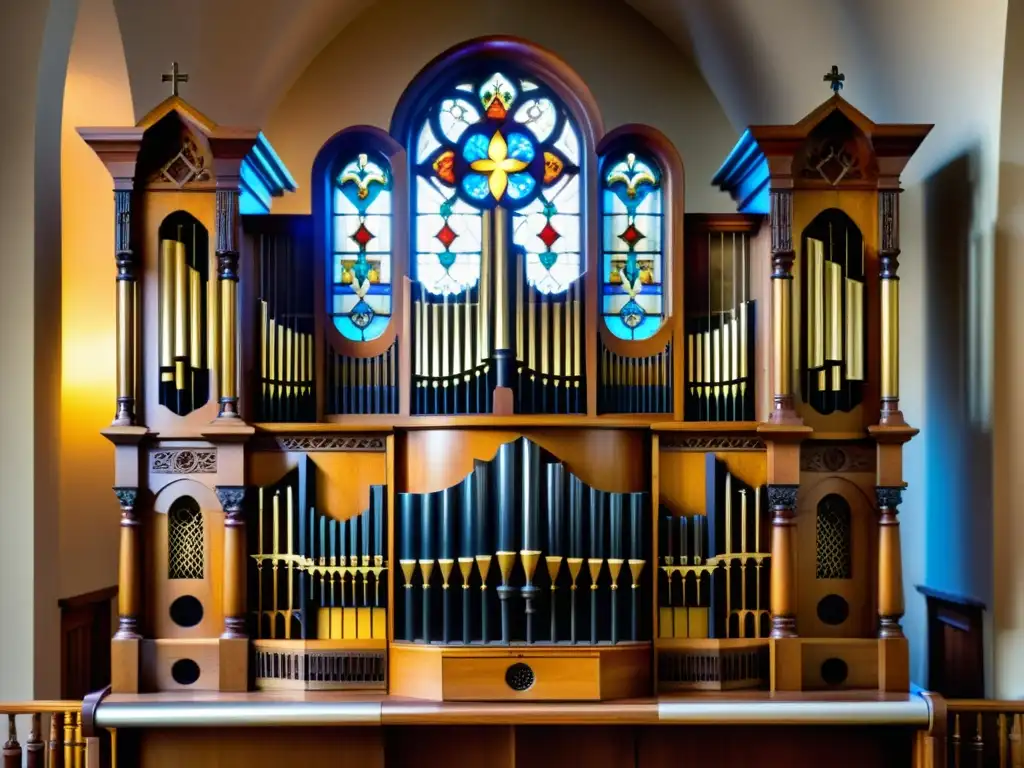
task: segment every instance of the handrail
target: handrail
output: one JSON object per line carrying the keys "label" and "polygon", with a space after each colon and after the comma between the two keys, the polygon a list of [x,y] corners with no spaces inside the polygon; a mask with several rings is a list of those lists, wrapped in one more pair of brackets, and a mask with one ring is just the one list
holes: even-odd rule
{"label": "handrail", "polygon": [[39,713],[55,713],[76,712],[80,711],[82,707],[82,702],[77,700],[43,700],[39,701],[19,702],[0,702],[0,715],[27,715]]}
{"label": "handrail", "polygon": [[1000,700],[978,699],[946,699],[948,713],[965,712],[978,713],[976,712],[1024,713],[1024,700]]}

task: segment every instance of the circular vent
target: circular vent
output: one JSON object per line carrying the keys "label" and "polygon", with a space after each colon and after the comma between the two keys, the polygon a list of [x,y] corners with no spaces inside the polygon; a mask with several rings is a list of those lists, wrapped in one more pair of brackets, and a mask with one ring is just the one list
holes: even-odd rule
{"label": "circular vent", "polygon": [[817,615],[820,621],[827,625],[836,626],[840,625],[846,621],[849,616],[849,605],[846,599],[839,595],[835,594],[829,594],[822,598],[817,605]]}
{"label": "circular vent", "polygon": [[830,686],[838,686],[845,682],[848,676],[848,666],[846,662],[838,658],[829,658],[822,663],[820,673],[823,681]]}
{"label": "circular vent", "polygon": [[194,660],[185,658],[177,661],[172,665],[171,671],[171,675],[174,681],[180,685],[192,685],[199,679],[200,673],[200,669],[198,665]]}
{"label": "circular vent", "polygon": [[202,604],[196,597],[189,595],[183,595],[174,600],[171,605],[169,611],[172,621],[179,626],[185,628],[193,627],[199,624],[202,620],[204,613]]}
{"label": "circular vent", "polygon": [[510,666],[506,672],[505,679],[507,684],[512,690],[520,692],[525,691],[532,687],[535,681],[535,676],[531,667],[524,663],[517,663]]}

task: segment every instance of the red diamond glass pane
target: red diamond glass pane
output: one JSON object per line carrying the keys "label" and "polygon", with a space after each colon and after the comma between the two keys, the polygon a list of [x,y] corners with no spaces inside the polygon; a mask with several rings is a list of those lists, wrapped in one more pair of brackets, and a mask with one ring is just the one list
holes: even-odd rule
{"label": "red diamond glass pane", "polygon": [[458,235],[452,229],[446,221],[444,225],[441,229],[435,236],[442,244],[446,249],[450,249],[452,244]]}
{"label": "red diamond glass pane", "polygon": [[625,242],[631,248],[635,246],[637,242],[646,236],[631,223],[618,237]]}
{"label": "red diamond glass pane", "polygon": [[369,231],[365,225],[361,223],[358,229],[351,236],[356,243],[364,249],[370,241],[375,237],[373,233]]}
{"label": "red diamond glass pane", "polygon": [[553,245],[561,236],[552,226],[550,220],[538,235],[541,240],[549,250],[550,250]]}

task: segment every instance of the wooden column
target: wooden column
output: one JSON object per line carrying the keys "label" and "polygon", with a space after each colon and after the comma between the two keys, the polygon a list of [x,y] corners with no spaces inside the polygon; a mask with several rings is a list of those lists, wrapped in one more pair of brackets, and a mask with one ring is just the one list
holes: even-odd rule
{"label": "wooden column", "polygon": [[121,508],[120,552],[119,557],[118,628],[114,636],[116,640],[135,640],[141,637],[139,633],[141,610],[141,538],[140,534],[141,524],[136,512],[137,488],[115,487],[114,491]]}
{"label": "wooden column", "polygon": [[115,189],[115,257],[117,269],[116,284],[117,367],[116,382],[116,411],[112,426],[132,426],[135,422],[137,338],[136,303],[136,266],[131,245],[131,215],[132,182],[123,180]]}
{"label": "wooden column", "polygon": [[792,389],[792,270],[795,254],[792,241],[792,190],[771,190],[770,201],[772,271],[771,275],[772,349],[771,375],[773,399],[770,421],[777,424],[800,424],[800,419],[795,413]]}
{"label": "wooden column", "polygon": [[797,600],[796,593],[796,528],[795,513],[798,485],[768,485],[769,505],[772,511],[770,596],[771,602],[771,638],[792,638],[797,636],[796,627]]}
{"label": "wooden column", "polygon": [[244,486],[217,486],[216,491],[225,513],[223,595],[224,629],[221,637],[225,639],[247,639],[246,626],[246,534],[243,514],[246,489]]}
{"label": "wooden column", "polygon": [[878,486],[876,490],[880,516],[879,522],[878,571],[878,606],[879,622],[878,637],[884,639],[903,637],[900,621],[904,613],[904,604],[899,526],[897,517],[898,507],[902,499],[902,488]]}
{"label": "wooden column", "polygon": [[888,426],[904,426],[905,422],[899,407],[899,293],[898,258],[900,253],[899,242],[899,189],[886,189],[879,192],[880,262],[881,347],[880,424]]}
{"label": "wooden column", "polygon": [[239,419],[238,390],[238,357],[239,317],[237,292],[239,255],[237,246],[239,221],[239,191],[236,185],[216,190],[216,233],[220,308],[219,319],[219,408],[218,419]]}

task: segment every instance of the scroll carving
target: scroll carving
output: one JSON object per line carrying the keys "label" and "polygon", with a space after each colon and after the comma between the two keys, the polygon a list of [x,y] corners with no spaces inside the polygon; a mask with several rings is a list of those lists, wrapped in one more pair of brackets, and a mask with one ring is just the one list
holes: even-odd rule
{"label": "scroll carving", "polygon": [[254,446],[259,450],[272,451],[300,451],[304,452],[323,451],[350,452],[385,452],[385,439],[380,437],[356,436],[281,436],[261,441]]}
{"label": "scroll carving", "polygon": [[836,445],[818,444],[820,445],[804,445],[801,454],[801,471],[807,472],[826,473],[873,472],[875,468],[875,453],[869,446],[856,444]]}
{"label": "scroll carving", "polygon": [[150,470],[155,474],[196,474],[215,473],[217,469],[217,453],[215,449],[167,449],[152,452]]}
{"label": "scroll carving", "polygon": [[754,451],[765,450],[765,445],[762,438],[755,436],[696,436],[669,434],[661,435],[659,444],[662,449],[668,451],[714,451],[719,450],[742,451]]}

